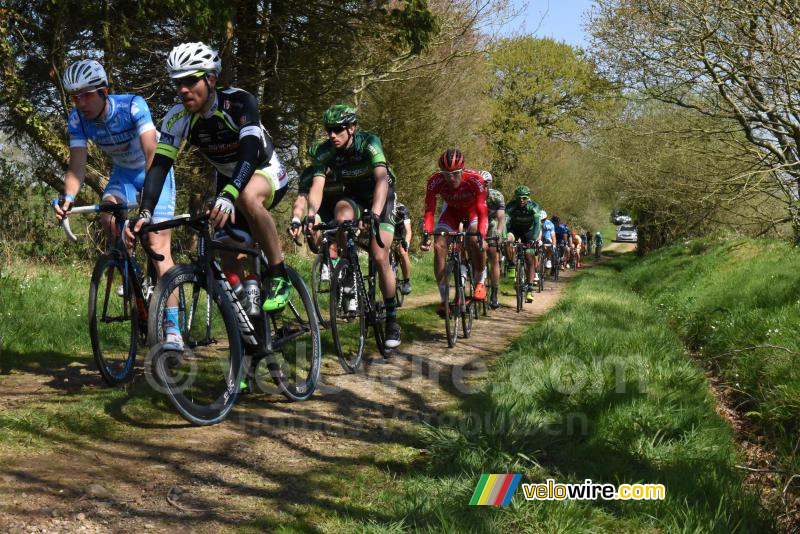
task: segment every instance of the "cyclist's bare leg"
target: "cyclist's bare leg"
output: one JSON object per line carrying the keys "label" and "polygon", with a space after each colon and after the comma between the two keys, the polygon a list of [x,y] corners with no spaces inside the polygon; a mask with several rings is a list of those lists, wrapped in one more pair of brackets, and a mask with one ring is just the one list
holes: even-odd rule
{"label": "cyclist's bare leg", "polygon": [[409,254],[401,245],[398,250],[400,257],[400,265],[404,280],[409,280],[411,276],[411,264]]}
{"label": "cyclist's bare leg", "polygon": [[537,261],[535,256],[531,254],[526,252],[525,254],[526,274],[526,282],[530,284],[534,279],[534,275],[536,267]]}
{"label": "cyclist's bare leg", "polygon": [[370,245],[370,250],[378,272],[381,291],[385,299],[394,297],[396,290],[396,278],[389,262],[389,250],[394,236],[393,232],[380,230],[380,236],[382,241],[385,246],[383,248],[378,245],[377,241],[374,237]]}
{"label": "cyclist's bare leg", "polygon": [[[477,237],[474,236],[469,238],[468,245],[472,259],[473,272],[476,280],[480,280],[486,265],[486,256],[481,246],[479,245]],[[477,232],[477,224],[469,227],[469,232]]]}
{"label": "cyclist's bare leg", "polygon": [[447,252],[447,237],[443,236],[434,236],[434,272],[437,283],[441,285],[444,281],[445,267]]}
{"label": "cyclist's bare leg", "polygon": [[490,278],[492,287],[498,287],[499,285],[500,274],[499,269],[499,253],[496,247],[493,246],[488,248],[488,257],[490,269]]}
{"label": "cyclist's bare leg", "polygon": [[283,256],[276,226],[271,215],[263,204],[272,193],[272,184],[260,175],[254,175],[240,195],[236,202],[236,206],[245,217],[249,225],[254,238],[267,256],[270,265],[279,265],[283,260]]}

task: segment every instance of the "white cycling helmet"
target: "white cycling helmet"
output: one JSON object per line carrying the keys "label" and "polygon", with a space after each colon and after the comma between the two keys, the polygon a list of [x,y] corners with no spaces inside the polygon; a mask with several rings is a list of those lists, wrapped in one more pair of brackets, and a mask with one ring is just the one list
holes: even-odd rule
{"label": "white cycling helmet", "polygon": [[485,182],[487,186],[491,185],[493,181],[493,177],[491,173],[487,171],[480,171],[480,175],[483,177]]}
{"label": "white cycling helmet", "polygon": [[66,70],[63,77],[64,88],[70,93],[77,93],[89,90],[94,90],[108,86],[108,81],[106,73],[103,67],[96,60],[81,60],[71,64]]}
{"label": "white cycling helmet", "polygon": [[201,42],[182,43],[173,48],[168,56],[167,65],[170,78],[181,78],[201,72],[210,72],[215,74],[219,74],[221,67],[221,61],[216,51],[211,48],[207,45]]}
{"label": "white cycling helmet", "polygon": [[545,210],[541,210],[540,213],[540,220],[544,220],[547,219],[548,216]]}

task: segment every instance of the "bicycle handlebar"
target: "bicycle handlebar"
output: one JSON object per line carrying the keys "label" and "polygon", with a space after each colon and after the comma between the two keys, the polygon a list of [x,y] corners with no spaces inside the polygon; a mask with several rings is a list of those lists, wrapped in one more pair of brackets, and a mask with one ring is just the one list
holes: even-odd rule
{"label": "bicycle handlebar", "polygon": [[73,242],[77,242],[78,238],[71,230],[68,216],[71,214],[81,214],[103,212],[115,214],[121,212],[135,209],[140,205],[137,203],[119,204],[108,202],[101,202],[101,203],[70,208],[60,223],[69,240]]}

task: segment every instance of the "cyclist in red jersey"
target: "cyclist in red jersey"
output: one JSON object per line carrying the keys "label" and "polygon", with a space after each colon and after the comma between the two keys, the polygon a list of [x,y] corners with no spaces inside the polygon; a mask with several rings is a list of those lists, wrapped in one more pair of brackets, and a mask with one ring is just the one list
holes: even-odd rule
{"label": "cyclist in red jersey", "polygon": [[[438,163],[440,171],[435,173],[428,179],[426,191],[426,208],[424,216],[423,230],[424,234],[420,249],[425,252],[431,248],[430,234],[434,229],[434,214],[438,197],[442,198],[442,209],[435,227],[436,231],[457,232],[462,221],[469,232],[479,232],[483,238],[479,245],[477,237],[470,237],[467,244],[473,263],[473,272],[478,276],[473,296],[475,300],[486,300],[486,291],[484,282],[485,268],[486,233],[488,228],[487,191],[483,177],[476,171],[464,168],[464,156],[458,149],[450,148],[440,156]],[[447,237],[437,235],[434,240],[434,269],[442,301],[440,309],[443,313],[447,296],[444,275],[447,250]]]}

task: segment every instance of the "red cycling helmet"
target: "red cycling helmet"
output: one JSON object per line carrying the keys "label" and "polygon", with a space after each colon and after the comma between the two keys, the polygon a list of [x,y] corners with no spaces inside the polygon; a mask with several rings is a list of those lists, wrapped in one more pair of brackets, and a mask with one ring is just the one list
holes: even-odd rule
{"label": "red cycling helmet", "polygon": [[464,156],[457,148],[449,148],[439,158],[438,162],[439,168],[443,171],[451,172],[463,169],[464,167]]}

